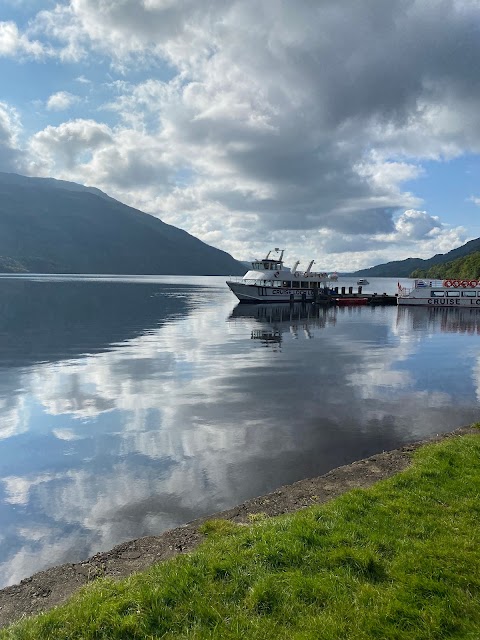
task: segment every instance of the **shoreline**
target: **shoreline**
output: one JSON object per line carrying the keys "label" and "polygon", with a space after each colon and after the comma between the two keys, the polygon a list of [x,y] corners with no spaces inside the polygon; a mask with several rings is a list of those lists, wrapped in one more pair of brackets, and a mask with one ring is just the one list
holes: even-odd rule
{"label": "shoreline", "polygon": [[296,511],[314,504],[322,504],[354,488],[368,488],[378,481],[391,477],[409,466],[412,453],[422,445],[449,438],[479,432],[474,426],[458,428],[450,432],[407,444],[397,449],[377,454],[334,469],[321,476],[301,480],[289,485],[285,485],[270,493],[246,501],[230,509],[198,518],[182,526],[166,531],[161,534],[132,540],[120,544],[106,552],[100,552],[82,562],[59,565],[36,573],[17,584],[0,589],[0,628],[63,603],[78,589],[99,577],[122,578],[182,553],[192,552],[204,538],[199,531],[200,526],[210,519],[223,519],[238,523],[249,523],[250,516],[261,513],[271,517]]}

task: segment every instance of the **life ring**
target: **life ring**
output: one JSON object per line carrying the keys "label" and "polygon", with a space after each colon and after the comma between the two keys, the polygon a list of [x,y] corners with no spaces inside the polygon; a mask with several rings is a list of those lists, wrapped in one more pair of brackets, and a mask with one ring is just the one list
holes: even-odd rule
{"label": "life ring", "polygon": [[462,281],[456,280],[452,280],[452,286],[458,288],[460,286],[461,282]]}
{"label": "life ring", "polygon": [[452,280],[446,280],[443,282],[443,286],[447,288],[452,286]]}
{"label": "life ring", "polygon": [[465,288],[469,286],[471,286],[470,283],[471,281],[466,280],[462,280],[460,283],[463,288]]}
{"label": "life ring", "polygon": [[472,280],[469,282],[469,286],[473,287],[477,287],[478,285],[478,280]]}
{"label": "life ring", "polygon": [[280,275],[279,271],[276,271],[274,274],[275,277],[278,277]]}

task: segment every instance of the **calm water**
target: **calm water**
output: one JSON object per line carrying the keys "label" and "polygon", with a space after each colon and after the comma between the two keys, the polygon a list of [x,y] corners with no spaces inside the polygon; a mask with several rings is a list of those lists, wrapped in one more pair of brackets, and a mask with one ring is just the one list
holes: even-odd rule
{"label": "calm water", "polygon": [[[339,465],[477,420],[480,395],[480,310],[381,307],[316,309],[311,306],[239,306],[221,278],[136,277],[132,278],[1,277],[0,286],[0,586],[14,583],[38,570],[56,564],[80,560],[127,539],[158,533],[202,515],[224,509],[303,477],[319,475]],[[363,290],[394,293],[397,280],[374,280]]]}

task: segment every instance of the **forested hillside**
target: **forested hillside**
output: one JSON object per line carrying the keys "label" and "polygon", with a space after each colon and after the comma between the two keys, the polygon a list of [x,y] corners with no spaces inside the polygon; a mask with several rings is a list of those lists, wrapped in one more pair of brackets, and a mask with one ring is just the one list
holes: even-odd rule
{"label": "forested hillside", "polygon": [[384,277],[410,277],[412,273],[420,270],[425,271],[436,265],[444,264],[465,256],[480,250],[480,238],[471,240],[461,246],[456,248],[445,254],[437,254],[431,258],[427,259],[415,258],[409,258],[399,261],[393,261],[357,271],[350,275],[361,276]]}
{"label": "forested hillside", "polygon": [[412,272],[411,277],[416,278],[439,279],[451,278],[462,279],[480,279],[480,251],[476,251],[466,256],[449,262],[435,265],[427,269],[417,269]]}

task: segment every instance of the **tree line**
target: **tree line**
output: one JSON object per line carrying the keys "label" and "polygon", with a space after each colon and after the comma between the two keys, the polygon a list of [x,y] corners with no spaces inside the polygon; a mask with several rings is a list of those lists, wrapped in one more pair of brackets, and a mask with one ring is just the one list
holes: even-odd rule
{"label": "tree line", "polygon": [[468,255],[449,262],[434,265],[427,269],[417,269],[412,272],[410,276],[412,278],[443,279],[449,278],[466,279],[478,279],[480,275],[480,251],[475,251]]}

